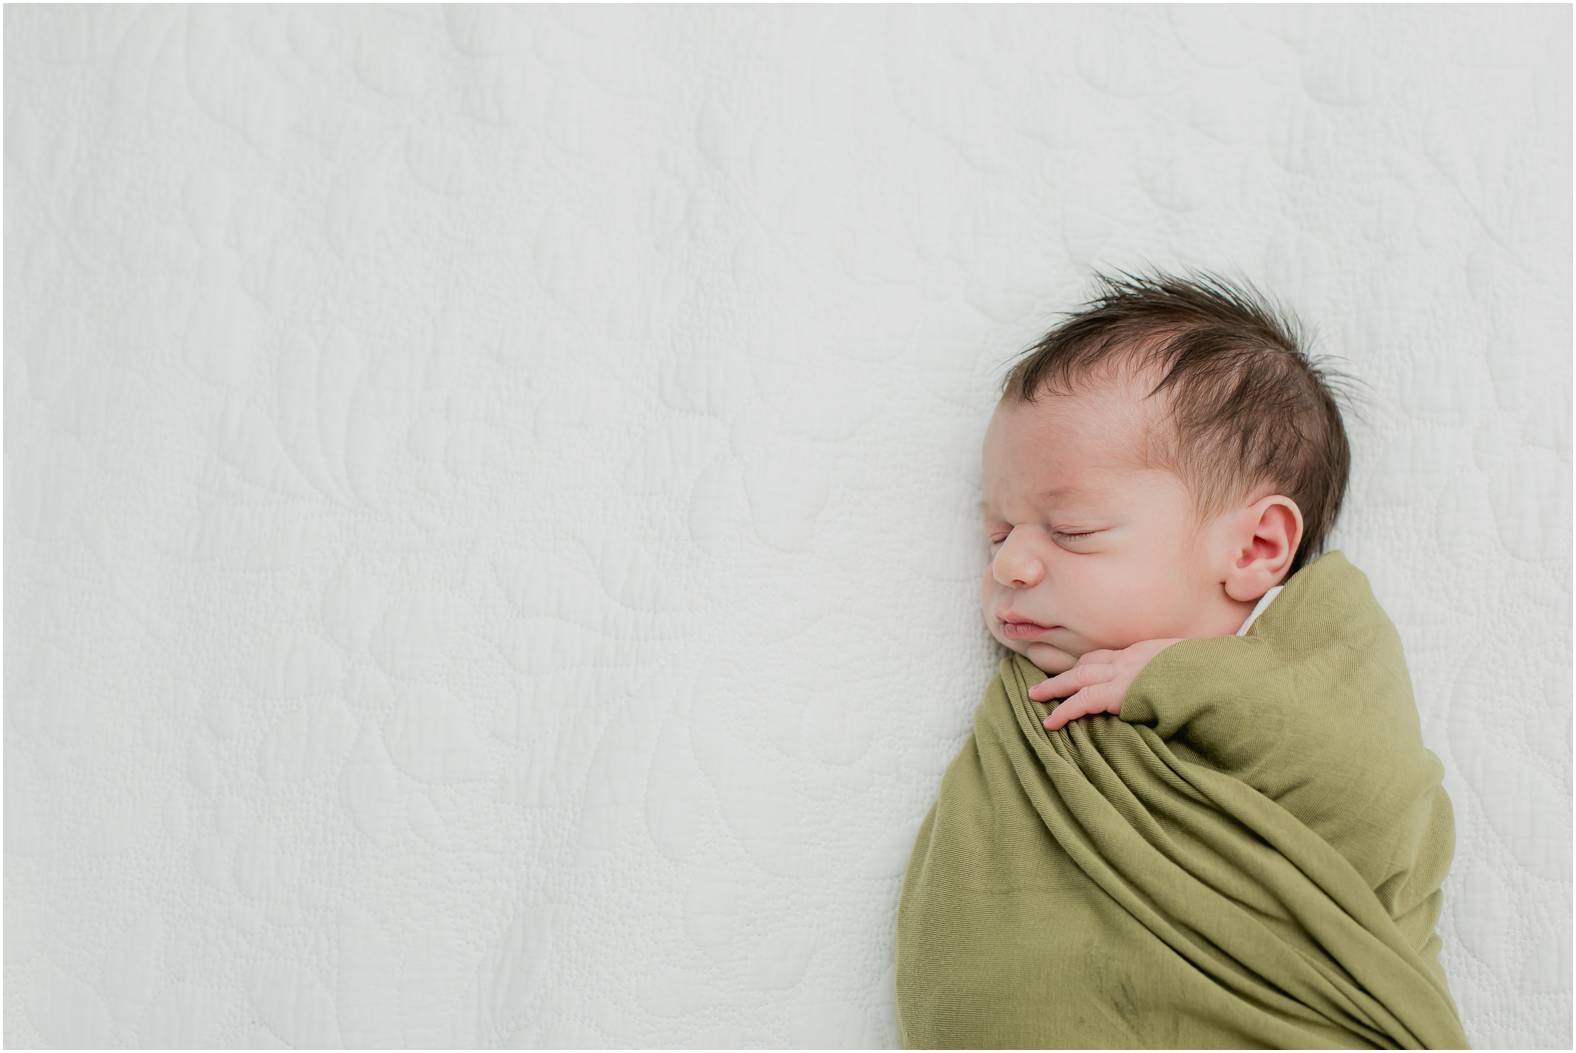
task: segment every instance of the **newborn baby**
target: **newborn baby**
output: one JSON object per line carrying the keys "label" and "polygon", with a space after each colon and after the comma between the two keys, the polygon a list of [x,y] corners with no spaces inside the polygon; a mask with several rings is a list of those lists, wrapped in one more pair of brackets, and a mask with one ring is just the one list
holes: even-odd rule
{"label": "newborn baby", "polygon": [[[1182,639],[1243,633],[1289,575],[1301,567],[1330,524],[1321,519],[1318,538],[1308,536],[1296,489],[1320,507],[1336,506],[1346,481],[1347,446],[1333,403],[1326,409],[1316,373],[1286,369],[1285,358],[1233,356],[1228,348],[1187,381],[1156,390],[1166,372],[1157,340],[1132,339],[1131,346],[1082,363],[1070,354],[1050,362],[1061,367],[1062,389],[1030,386],[1040,380],[1020,366],[990,421],[984,444],[982,517],[991,555],[981,581],[981,606],[992,635],[1052,677],[1030,691],[1037,701],[1070,695],[1045,722],[1052,731],[1080,715],[1118,712],[1126,688],[1155,653]],[[1258,462],[1238,467],[1221,453],[1238,447]],[[1191,288],[1176,286],[1173,312],[1186,312]],[[1286,414],[1288,402],[1302,410],[1302,420]],[[1250,377],[1258,362],[1266,369],[1263,379]],[[1298,431],[1321,446],[1296,443]]]}
{"label": "newborn baby", "polygon": [[1424,744],[1400,637],[1363,574],[1340,550],[1322,551],[1345,494],[1349,461],[1346,433],[1325,376],[1281,319],[1229,287],[1164,276],[1121,287],[1045,336],[1009,374],[985,436],[981,498],[989,555],[979,595],[990,632],[1006,647],[910,850],[899,902],[894,973],[899,1039],[903,1048],[1409,1048],[1465,1048],[1466,1042],[1441,963],[1437,924],[1455,837],[1442,763]]}

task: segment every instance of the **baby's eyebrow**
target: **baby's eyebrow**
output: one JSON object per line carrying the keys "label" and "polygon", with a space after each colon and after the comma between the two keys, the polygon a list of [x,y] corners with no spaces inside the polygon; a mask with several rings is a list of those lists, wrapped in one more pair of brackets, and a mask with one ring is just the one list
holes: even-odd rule
{"label": "baby's eyebrow", "polygon": [[[1064,497],[1082,498],[1088,495],[1086,490],[1071,484],[1041,490],[1032,498],[1038,503]],[[987,498],[979,502],[979,511],[984,512],[990,510],[992,506]]]}

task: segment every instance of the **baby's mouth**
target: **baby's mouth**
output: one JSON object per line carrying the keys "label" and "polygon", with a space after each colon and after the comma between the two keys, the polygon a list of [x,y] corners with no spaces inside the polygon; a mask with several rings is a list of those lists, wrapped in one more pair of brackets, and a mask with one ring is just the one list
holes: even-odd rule
{"label": "baby's mouth", "polygon": [[1024,622],[1020,623],[1000,621],[1003,635],[1012,638],[1020,639],[1040,636],[1060,628],[1059,626],[1045,626],[1030,622]]}

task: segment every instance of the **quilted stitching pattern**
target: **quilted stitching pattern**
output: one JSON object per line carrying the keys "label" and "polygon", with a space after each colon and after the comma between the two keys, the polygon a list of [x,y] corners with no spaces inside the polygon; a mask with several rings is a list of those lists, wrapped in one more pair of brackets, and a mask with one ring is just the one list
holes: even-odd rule
{"label": "quilted stitching pattern", "polygon": [[1468,1031],[1478,1047],[1571,1046],[1569,7],[656,8],[79,6],[6,6],[6,1044],[29,1046],[892,1046],[892,923],[906,851],[998,656],[973,607],[978,443],[1002,364],[1086,289],[1090,263],[1236,266],[1295,307],[1374,390],[1338,544],[1366,571],[1406,642],[1428,743],[1446,763],[1460,842],[1439,932]]}

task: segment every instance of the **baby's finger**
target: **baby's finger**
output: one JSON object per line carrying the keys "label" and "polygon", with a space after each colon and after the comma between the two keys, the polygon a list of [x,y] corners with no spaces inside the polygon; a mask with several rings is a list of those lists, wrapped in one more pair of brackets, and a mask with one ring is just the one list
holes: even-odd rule
{"label": "baby's finger", "polygon": [[1098,663],[1076,665],[1072,668],[1045,680],[1029,689],[1029,697],[1042,701],[1048,698],[1069,695],[1082,689],[1109,679],[1111,674],[1110,664]]}
{"label": "baby's finger", "polygon": [[1050,731],[1057,730],[1074,719],[1095,713],[1115,713],[1120,706],[1113,708],[1110,703],[1110,691],[1107,685],[1102,683],[1083,690],[1058,705],[1044,721],[1045,728]]}
{"label": "baby's finger", "polygon": [[1087,675],[1087,669],[1080,665],[1050,677],[1029,689],[1030,697],[1043,701],[1052,697],[1059,697],[1073,693],[1085,685],[1084,679]]}
{"label": "baby's finger", "polygon": [[1057,694],[1059,689],[1063,688],[1066,682],[1063,678],[1067,677],[1071,670],[1052,676],[1041,682],[1031,686],[1028,690],[1028,694],[1031,699],[1042,701]]}
{"label": "baby's finger", "polygon": [[1089,710],[1088,702],[1080,694],[1066,700],[1059,704],[1044,721],[1044,727],[1049,731],[1056,731],[1072,721],[1087,714]]}

